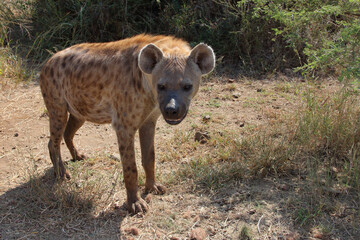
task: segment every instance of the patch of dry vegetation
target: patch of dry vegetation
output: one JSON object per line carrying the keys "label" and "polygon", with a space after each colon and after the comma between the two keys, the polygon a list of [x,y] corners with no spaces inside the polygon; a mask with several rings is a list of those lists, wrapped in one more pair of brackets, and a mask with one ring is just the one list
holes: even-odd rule
{"label": "patch of dry vegetation", "polygon": [[[172,145],[173,150],[164,159],[186,159],[186,164],[179,164],[180,170],[175,173],[178,182],[186,181],[191,184],[190,189],[195,189],[212,194],[223,191],[233,184],[247,179],[270,178],[281,179],[298,178],[302,186],[297,188],[300,192],[296,197],[290,196],[285,204],[293,220],[298,226],[308,228],[320,226],[326,234],[335,233],[322,225],[328,216],[348,216],[354,226],[359,226],[359,207],[350,201],[359,202],[360,153],[360,107],[359,92],[356,86],[346,85],[337,90],[325,90],[322,85],[315,84],[303,85],[301,90],[293,84],[281,83],[274,88],[278,95],[292,94],[295,101],[301,102],[293,112],[275,113],[268,108],[267,101],[275,96],[271,91],[255,98],[260,99],[249,106],[263,112],[268,119],[264,125],[251,126],[229,132],[220,127],[214,122],[210,121],[196,127],[187,133],[181,132],[176,132]],[[207,131],[211,138],[204,145],[194,141],[193,137],[198,130],[202,132]],[[279,187],[288,190],[289,186]]]}
{"label": "patch of dry vegetation", "polygon": [[1,83],[5,79],[11,79],[12,82],[14,82],[18,83],[24,81],[28,81],[32,79],[34,75],[34,73],[29,69],[27,67],[22,58],[17,55],[18,54],[13,53],[12,49],[5,47],[1,47],[1,44],[0,46],[0,76],[2,80]]}
{"label": "patch of dry vegetation", "polygon": [[[130,237],[141,239],[164,239],[189,237],[194,229],[202,228],[209,239],[263,239],[268,237],[297,239],[316,236],[343,239],[360,236],[359,209],[359,118],[360,114],[358,90],[350,86],[343,88],[338,83],[330,82],[320,84],[296,82],[265,82],[247,81],[227,83],[222,78],[207,80],[194,102],[187,120],[178,127],[168,126],[160,120],[157,131],[157,178],[170,189],[165,196],[142,196],[150,202],[150,212],[143,216],[129,216],[123,204],[126,196],[121,170],[120,161],[109,154],[101,151],[107,149],[109,142],[97,148],[100,152],[83,161],[67,163],[73,179],[58,183],[54,180],[50,161],[41,161],[37,158],[25,159],[29,164],[22,184],[5,192],[0,198],[0,230],[4,238],[56,238],[125,239]],[[138,162],[140,189],[144,187],[144,174]],[[195,140],[197,133],[204,135],[205,139]],[[39,104],[37,113],[43,115],[43,108]],[[44,139],[44,153],[47,159],[46,139]],[[250,99],[249,105],[243,106],[243,102]],[[214,99],[221,105],[212,104]],[[138,161],[140,153],[138,148],[137,153]]]}
{"label": "patch of dry vegetation", "polygon": [[[249,125],[236,131],[229,131],[217,127],[217,120],[213,119],[201,125],[192,126],[189,132],[176,132],[172,145],[174,151],[164,158],[175,159],[181,159],[185,156],[193,156],[188,169],[184,169],[185,177],[194,177],[189,170],[193,169],[196,174],[200,173],[197,169],[201,166],[207,166],[218,171],[220,176],[225,175],[231,179],[231,173],[236,167],[237,176],[258,176],[262,177],[270,175],[283,176],[295,171],[300,174],[307,173],[321,169],[330,171],[330,168],[337,168],[339,177],[344,178],[340,180],[353,188],[358,189],[359,185],[359,155],[358,151],[360,138],[360,114],[358,90],[351,86],[346,86],[336,92],[323,92],[321,87],[310,83],[309,87],[304,85],[301,91],[297,90],[293,100],[302,102],[293,113],[277,113],[267,106],[268,100],[274,96],[270,93],[256,97],[261,102],[253,102],[250,106],[261,111],[268,121],[264,124],[257,126]],[[205,145],[192,141],[196,131],[204,132],[209,131],[211,136]],[[223,174],[224,167],[229,169],[229,174]],[[287,95],[295,93],[286,89]],[[284,93],[280,91],[279,95]]]}
{"label": "patch of dry vegetation", "polygon": [[17,46],[13,46],[11,36],[17,35],[15,29],[23,35],[24,39],[30,34],[28,25],[29,21],[29,11],[30,9],[26,7],[28,5],[23,1],[1,1],[0,14],[0,73],[1,83],[3,83],[5,79],[9,79],[17,83],[24,81],[28,81],[32,79],[35,75],[34,71],[27,66],[26,60],[19,56],[18,52],[20,51]]}

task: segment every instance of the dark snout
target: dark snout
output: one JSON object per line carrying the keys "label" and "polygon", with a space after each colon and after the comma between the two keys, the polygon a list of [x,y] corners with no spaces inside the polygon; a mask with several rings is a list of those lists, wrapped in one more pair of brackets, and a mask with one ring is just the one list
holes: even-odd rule
{"label": "dark snout", "polygon": [[171,119],[171,118],[175,118],[175,120],[178,116],[179,112],[179,106],[174,98],[173,97],[167,105],[166,105],[165,109],[165,113],[167,117]]}
{"label": "dark snout", "polygon": [[185,117],[187,113],[187,109],[185,105],[179,102],[176,98],[177,97],[172,97],[168,98],[162,110],[162,113],[164,118],[166,122],[172,125],[175,125],[180,123]]}

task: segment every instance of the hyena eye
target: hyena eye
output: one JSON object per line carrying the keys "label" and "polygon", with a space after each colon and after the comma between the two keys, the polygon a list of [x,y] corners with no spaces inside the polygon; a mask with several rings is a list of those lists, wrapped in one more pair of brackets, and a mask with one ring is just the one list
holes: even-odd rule
{"label": "hyena eye", "polygon": [[191,90],[193,86],[191,84],[187,84],[183,86],[184,91],[190,91]]}
{"label": "hyena eye", "polygon": [[162,91],[165,90],[166,87],[164,86],[166,85],[160,84],[157,85],[158,90]]}

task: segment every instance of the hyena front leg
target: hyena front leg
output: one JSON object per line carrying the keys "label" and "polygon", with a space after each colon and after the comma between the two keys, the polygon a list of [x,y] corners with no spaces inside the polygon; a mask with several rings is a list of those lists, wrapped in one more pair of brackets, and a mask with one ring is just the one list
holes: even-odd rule
{"label": "hyena front leg", "polygon": [[125,185],[127,193],[127,203],[128,211],[133,214],[140,212],[148,212],[148,206],[146,202],[138,195],[138,175],[135,157],[134,143],[135,137],[135,131],[129,130],[115,124],[114,125],[115,130],[116,130],[120,153],[122,161],[123,170]]}
{"label": "hyena front leg", "polygon": [[155,160],[154,141],[155,129],[157,118],[153,119],[148,119],[142,126],[139,131],[142,159],[142,164],[144,168],[146,176],[145,192],[151,192],[157,194],[163,194],[166,192],[166,188],[162,185],[156,182],[155,175]]}

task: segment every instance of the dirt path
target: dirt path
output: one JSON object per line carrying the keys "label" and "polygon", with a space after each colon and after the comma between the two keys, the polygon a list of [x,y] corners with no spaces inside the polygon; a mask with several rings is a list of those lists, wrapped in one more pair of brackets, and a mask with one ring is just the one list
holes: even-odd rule
{"label": "dirt path", "polygon": [[[0,169],[2,173],[0,177],[0,195],[23,180],[23,176],[24,166],[28,165],[29,161],[41,162],[41,164],[50,164],[47,147],[48,137],[48,119],[46,115],[46,109],[44,105],[38,84],[34,83],[28,85],[12,86],[6,86],[1,93],[0,98],[0,123],[1,121],[0,130]],[[85,152],[97,151],[105,145],[108,151],[116,154],[115,136],[110,125],[97,125],[86,123],[78,133],[76,139],[78,146]],[[65,159],[69,159],[70,155],[64,146],[62,149],[62,153]]]}

